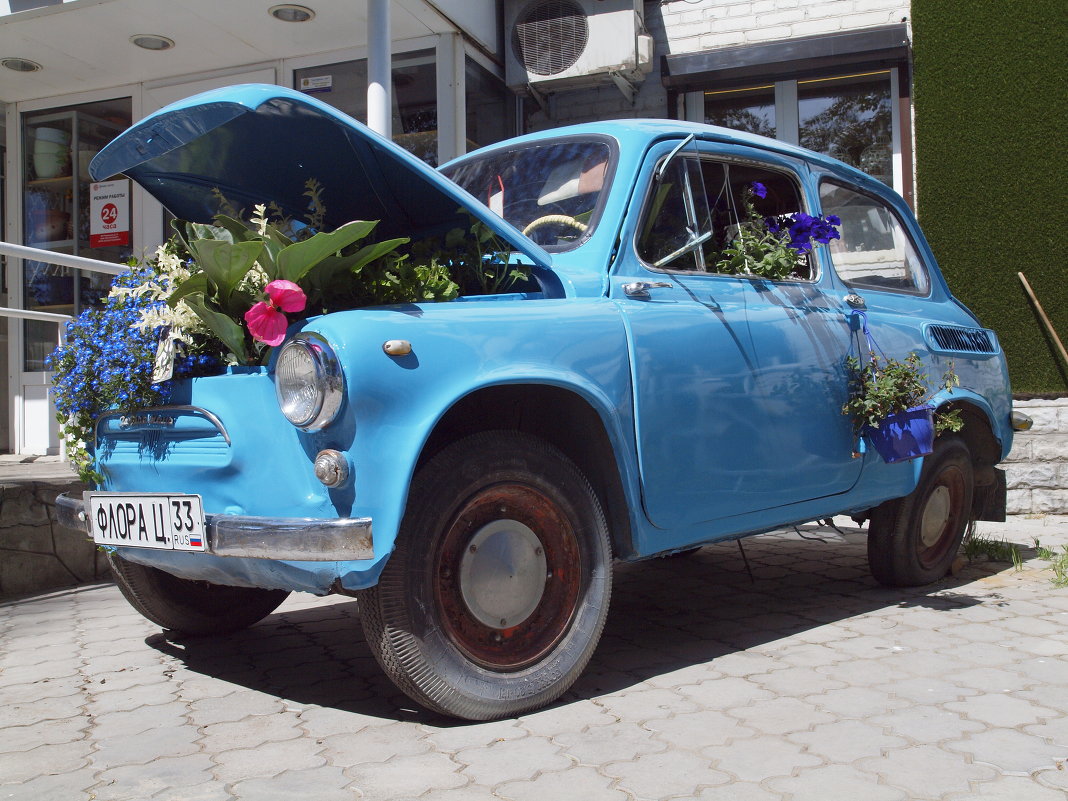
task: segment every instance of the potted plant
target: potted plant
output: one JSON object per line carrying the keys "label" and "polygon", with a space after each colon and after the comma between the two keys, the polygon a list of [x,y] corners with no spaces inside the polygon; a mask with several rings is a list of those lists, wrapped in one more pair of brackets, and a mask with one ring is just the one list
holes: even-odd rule
{"label": "potted plant", "polygon": [[[957,409],[936,412],[929,401],[933,394],[928,385],[928,378],[919,355],[913,352],[901,360],[886,357],[871,347],[863,364],[857,356],[847,356],[846,366],[849,377],[849,397],[841,411],[852,418],[855,432],[866,439],[888,464],[931,454],[935,436],[945,431],[959,431],[963,424]],[[939,389],[951,390],[960,383],[950,361]]]}

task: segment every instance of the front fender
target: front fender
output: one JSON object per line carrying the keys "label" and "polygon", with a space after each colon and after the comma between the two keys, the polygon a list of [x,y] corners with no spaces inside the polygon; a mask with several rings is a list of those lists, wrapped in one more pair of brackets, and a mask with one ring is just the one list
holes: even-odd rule
{"label": "front fender", "polygon": [[[330,491],[339,516],[371,517],[374,521],[375,559],[341,563],[339,573],[344,589],[359,589],[375,583],[395,543],[415,469],[426,442],[443,416],[467,395],[487,387],[522,384],[542,384],[566,389],[584,398],[600,415],[617,454],[634,452],[627,444],[633,432],[630,376],[624,328],[615,304],[595,297],[587,300],[528,300],[436,304],[432,306],[358,310],[320,317],[306,325],[331,341],[344,367],[347,399],[336,422],[323,431],[299,435],[306,454],[312,461],[318,451],[329,447],[346,453],[353,467],[351,485]],[[387,355],[382,348],[387,339],[411,342],[411,353],[397,357]],[[631,492],[630,469],[624,465],[624,483]]]}

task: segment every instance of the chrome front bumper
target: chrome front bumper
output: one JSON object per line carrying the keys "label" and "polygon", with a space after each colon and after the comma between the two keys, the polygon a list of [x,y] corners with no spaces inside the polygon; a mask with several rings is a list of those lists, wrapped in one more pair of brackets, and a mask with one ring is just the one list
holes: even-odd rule
{"label": "chrome front bumper", "polygon": [[[344,561],[374,559],[371,518],[290,518],[205,514],[206,551],[217,556],[296,561]],[[58,496],[56,502],[59,522],[68,528],[89,534],[85,502],[81,496],[65,493]]]}

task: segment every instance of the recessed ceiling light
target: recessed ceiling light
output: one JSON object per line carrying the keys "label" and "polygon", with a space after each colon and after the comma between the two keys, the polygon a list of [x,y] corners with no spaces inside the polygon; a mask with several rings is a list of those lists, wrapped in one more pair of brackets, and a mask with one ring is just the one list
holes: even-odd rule
{"label": "recessed ceiling light", "polygon": [[274,6],[269,9],[269,14],[279,20],[286,22],[303,22],[311,20],[316,14],[313,10],[304,6],[292,4],[283,4]]}
{"label": "recessed ceiling light", "polygon": [[42,66],[38,63],[27,59],[19,58],[4,58],[0,60],[0,65],[11,70],[18,72],[35,72],[41,70]]}
{"label": "recessed ceiling light", "polygon": [[175,46],[175,42],[171,39],[160,35],[148,34],[140,34],[129,37],[129,41],[135,45],[141,48],[152,51],[159,51],[171,49]]}

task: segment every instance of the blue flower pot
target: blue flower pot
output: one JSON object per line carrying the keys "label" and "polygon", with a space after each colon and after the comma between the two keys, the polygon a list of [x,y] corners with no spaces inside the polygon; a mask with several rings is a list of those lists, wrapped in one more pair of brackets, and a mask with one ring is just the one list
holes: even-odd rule
{"label": "blue flower pot", "polygon": [[933,407],[924,405],[893,414],[884,419],[878,428],[867,426],[862,427],[862,433],[887,464],[913,459],[930,454],[933,449],[934,434]]}

